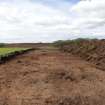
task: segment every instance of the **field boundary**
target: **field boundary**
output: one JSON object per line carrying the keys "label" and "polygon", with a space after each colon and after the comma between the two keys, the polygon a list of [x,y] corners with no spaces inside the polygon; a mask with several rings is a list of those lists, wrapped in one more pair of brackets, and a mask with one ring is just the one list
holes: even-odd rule
{"label": "field boundary", "polygon": [[29,48],[29,49],[18,51],[13,52],[8,54],[9,55],[4,56],[0,56],[0,64],[6,63],[7,61],[11,60],[17,56],[20,55],[24,54],[30,51],[35,50],[35,48]]}

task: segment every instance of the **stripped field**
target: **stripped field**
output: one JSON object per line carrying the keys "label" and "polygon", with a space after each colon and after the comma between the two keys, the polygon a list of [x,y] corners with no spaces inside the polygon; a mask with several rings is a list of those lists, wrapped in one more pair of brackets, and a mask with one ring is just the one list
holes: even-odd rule
{"label": "stripped field", "polygon": [[84,60],[77,56],[73,55],[74,54],[64,52],[57,49],[46,47],[42,47],[37,50],[38,49],[36,49],[25,54],[15,57],[15,59],[11,60],[8,62],[0,65],[0,105],[105,105],[105,71],[99,70],[101,69],[96,68],[96,66]]}

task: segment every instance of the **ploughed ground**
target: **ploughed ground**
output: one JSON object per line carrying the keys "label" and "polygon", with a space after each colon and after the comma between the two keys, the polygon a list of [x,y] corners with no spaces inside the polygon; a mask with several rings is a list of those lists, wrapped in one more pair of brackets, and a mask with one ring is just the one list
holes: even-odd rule
{"label": "ploughed ground", "polygon": [[16,58],[4,64],[0,65],[0,105],[105,105],[105,71],[98,69],[93,65],[87,62],[80,58],[69,53],[65,53],[60,51],[55,48],[50,49],[46,47],[44,48],[40,48],[39,50],[35,50],[27,53],[27,54],[17,56]]}

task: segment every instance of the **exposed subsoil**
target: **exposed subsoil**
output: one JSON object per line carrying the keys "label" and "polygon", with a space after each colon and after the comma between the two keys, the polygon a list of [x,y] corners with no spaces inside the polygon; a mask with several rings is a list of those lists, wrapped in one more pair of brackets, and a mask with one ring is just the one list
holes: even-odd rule
{"label": "exposed subsoil", "polygon": [[59,51],[56,49],[41,48],[40,50],[31,51],[26,54],[17,56],[16,58],[4,64],[0,65],[0,105],[105,105],[105,71],[98,69],[93,65],[85,61],[78,57],[68,53],[64,53]]}
{"label": "exposed subsoil", "polygon": [[[77,56],[77,55],[84,59],[85,60],[89,62],[94,64],[98,68],[105,71],[105,39],[100,40],[94,39],[92,40],[82,40],[78,41],[75,45],[75,43],[63,44],[63,46],[59,46],[62,48],[60,48],[61,52],[63,50],[64,52],[68,52],[72,53],[72,54]],[[76,40],[75,41],[76,43]]]}

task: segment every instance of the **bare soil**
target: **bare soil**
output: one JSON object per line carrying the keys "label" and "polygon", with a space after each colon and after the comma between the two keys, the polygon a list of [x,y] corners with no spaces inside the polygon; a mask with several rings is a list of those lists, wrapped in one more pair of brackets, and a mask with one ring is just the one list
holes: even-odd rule
{"label": "bare soil", "polygon": [[50,48],[50,49],[46,47],[47,48],[40,48],[40,50],[36,50],[29,52],[26,54],[17,56],[16,58],[4,64],[0,65],[0,105],[105,105],[105,72],[101,70],[96,68],[95,65],[89,63],[89,62],[85,61],[82,59],[69,53],[64,53],[54,48]]}
{"label": "bare soil", "polygon": [[[79,56],[85,60],[91,63],[92,63],[98,67],[96,68],[98,68],[105,71],[105,39],[100,40],[94,39],[90,40],[84,40],[78,41],[79,42],[75,44],[75,43],[62,44],[64,45],[62,46],[60,46],[60,50],[62,51],[63,50],[65,52],[69,52],[73,54],[74,55]],[[76,43],[76,40],[74,40],[75,41]]]}

